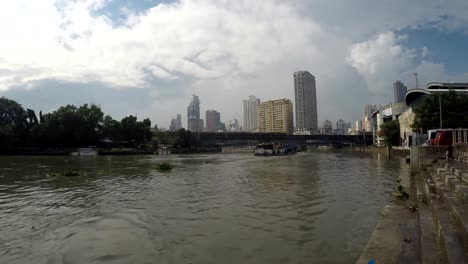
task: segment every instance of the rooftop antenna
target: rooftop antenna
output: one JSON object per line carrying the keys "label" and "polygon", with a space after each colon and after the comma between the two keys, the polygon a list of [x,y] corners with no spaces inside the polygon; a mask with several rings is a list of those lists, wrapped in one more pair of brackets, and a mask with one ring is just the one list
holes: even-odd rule
{"label": "rooftop antenna", "polygon": [[416,87],[414,88],[418,89],[419,85],[418,77],[418,73],[416,71],[414,74],[416,83]]}

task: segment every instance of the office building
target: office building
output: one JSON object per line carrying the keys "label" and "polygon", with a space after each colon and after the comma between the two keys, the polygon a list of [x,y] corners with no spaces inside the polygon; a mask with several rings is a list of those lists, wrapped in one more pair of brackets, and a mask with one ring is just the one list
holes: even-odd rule
{"label": "office building", "polygon": [[263,102],[259,104],[257,112],[258,112],[258,132],[272,132],[292,134],[293,132],[293,106],[291,101],[287,99],[278,99],[280,100],[275,100]]}
{"label": "office building", "polygon": [[215,132],[221,129],[220,113],[218,111],[214,110],[207,110],[206,113],[206,120],[205,118],[206,123],[206,127],[205,131],[208,132]]}
{"label": "office building", "polygon": [[405,97],[407,92],[407,88],[401,81],[397,81],[393,83],[394,92],[395,102],[400,102],[405,100]]}
{"label": "office building", "polygon": [[226,125],[226,131],[229,132],[241,132],[239,124],[238,119],[234,119],[226,122],[225,127]]}
{"label": "office building", "polygon": [[378,111],[380,109],[380,105],[377,105],[368,104],[364,105],[364,115],[362,116],[366,117],[370,117],[372,116],[374,112]]}
{"label": "office building", "polygon": [[169,129],[169,131],[176,131],[182,128],[182,124],[181,115],[179,114],[177,114],[177,117],[172,119],[171,122]]}
{"label": "office building", "polygon": [[187,109],[187,129],[192,132],[202,132],[204,126],[203,125],[203,120],[200,119],[200,104],[199,97],[195,95],[192,95],[192,99]]}
{"label": "office building", "polygon": [[347,135],[348,131],[348,123],[341,119],[339,119],[336,123],[336,129],[337,133],[335,134],[343,135]]}
{"label": "office building", "polygon": [[301,131],[317,131],[318,125],[317,102],[315,77],[307,71],[298,71],[294,73],[295,102],[296,126],[296,130]]}
{"label": "office building", "polygon": [[259,99],[252,95],[250,95],[248,99],[244,100],[243,99],[244,113],[244,131],[247,132],[255,132],[257,129],[257,109],[260,102],[260,99]]}
{"label": "office building", "polygon": [[332,134],[333,132],[332,122],[328,120],[325,120],[323,124],[323,125],[322,129],[321,134]]}

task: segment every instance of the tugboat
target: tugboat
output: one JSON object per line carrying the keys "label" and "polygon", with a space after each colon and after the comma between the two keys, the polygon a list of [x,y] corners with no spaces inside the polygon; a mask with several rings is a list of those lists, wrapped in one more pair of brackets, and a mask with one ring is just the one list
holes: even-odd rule
{"label": "tugboat", "polygon": [[290,144],[272,143],[260,143],[262,144],[258,144],[254,150],[254,156],[283,156],[297,153],[297,147],[289,145]]}

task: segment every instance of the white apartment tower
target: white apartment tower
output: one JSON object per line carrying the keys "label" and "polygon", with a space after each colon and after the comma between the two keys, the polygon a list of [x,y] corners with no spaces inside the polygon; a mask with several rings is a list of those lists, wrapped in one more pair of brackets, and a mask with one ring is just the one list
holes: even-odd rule
{"label": "white apartment tower", "polygon": [[307,71],[298,71],[294,73],[295,100],[296,128],[297,131],[317,131],[318,127],[317,100],[316,91],[316,86],[315,77]]}
{"label": "white apartment tower", "polygon": [[257,115],[257,110],[258,106],[260,103],[260,99],[256,98],[254,95],[250,95],[248,99],[244,100],[243,99],[244,111],[244,131],[247,132],[253,132],[257,131],[258,126]]}

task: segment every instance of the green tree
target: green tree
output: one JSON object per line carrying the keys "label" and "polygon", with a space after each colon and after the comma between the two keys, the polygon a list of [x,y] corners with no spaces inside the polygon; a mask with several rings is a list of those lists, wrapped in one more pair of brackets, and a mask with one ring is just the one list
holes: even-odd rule
{"label": "green tree", "polygon": [[12,148],[10,147],[21,145],[27,137],[28,129],[28,124],[26,120],[28,116],[27,113],[23,107],[15,101],[8,99],[4,97],[0,97],[0,148],[7,149]]}
{"label": "green tree", "polygon": [[394,146],[399,145],[400,135],[400,129],[398,120],[395,120],[388,122],[381,125],[381,131],[383,138],[384,136],[384,141],[389,150],[390,149]]}
{"label": "green tree", "polygon": [[440,104],[442,109],[442,124],[443,128],[458,128],[462,127],[464,128],[468,127],[468,96],[457,93],[454,90],[442,93],[441,94],[426,96],[420,104],[413,109],[415,116],[415,120],[411,127],[416,131],[422,133],[430,129],[440,128]]}
{"label": "green tree", "polygon": [[153,135],[151,131],[151,121],[147,118],[140,122],[138,122],[136,117],[130,115],[130,116],[123,118],[121,122],[123,140],[131,142],[138,144],[143,144],[147,143],[151,141]]}
{"label": "green tree", "polygon": [[102,126],[102,137],[105,138],[118,141],[123,139],[123,135],[121,123],[119,121],[112,119],[112,117],[108,115],[104,117],[104,118]]}
{"label": "green tree", "polygon": [[198,146],[199,144],[195,134],[194,134],[190,131],[183,128],[176,131],[176,140],[174,146],[178,148],[189,149],[191,149]]}

